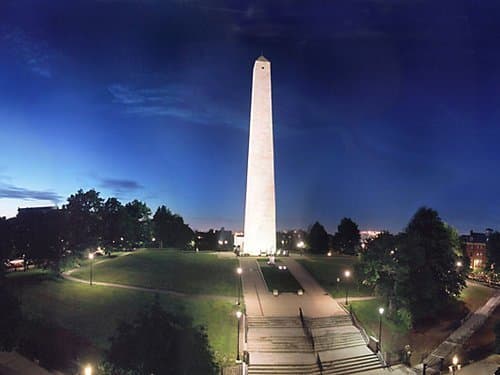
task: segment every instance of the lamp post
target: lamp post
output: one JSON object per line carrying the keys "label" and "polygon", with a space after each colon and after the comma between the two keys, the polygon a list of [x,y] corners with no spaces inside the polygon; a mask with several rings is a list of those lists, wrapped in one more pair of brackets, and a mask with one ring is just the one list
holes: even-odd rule
{"label": "lamp post", "polygon": [[240,305],[241,295],[241,289],[242,285],[241,281],[241,276],[243,271],[241,267],[238,267],[237,269],[237,273],[239,277],[238,284],[238,301],[237,305],[239,306]]}
{"label": "lamp post", "polygon": [[344,273],[345,278],[346,282],[346,291],[345,304],[348,305],[348,289],[349,287],[348,280],[351,274],[350,270],[345,270]]}
{"label": "lamp post", "polygon": [[461,365],[457,362],[459,362],[458,356],[456,355],[454,355],[452,359],[452,365],[450,366],[449,367],[450,372],[454,375],[457,374],[455,373],[461,369]]}
{"label": "lamp post", "polygon": [[240,360],[239,341],[240,341],[239,336],[240,338],[240,320],[242,316],[242,312],[238,310],[236,313],[237,321],[237,356],[236,361],[239,362]]}
{"label": "lamp post", "polygon": [[93,269],[93,263],[94,255],[95,254],[91,253],[90,252],[88,257],[90,261],[90,286],[92,286]]}
{"label": "lamp post", "polygon": [[84,369],[84,375],[92,375],[92,367],[89,365],[87,365]]}
{"label": "lamp post", "polygon": [[383,307],[379,307],[378,311],[379,313],[379,332],[378,349],[379,353],[381,350],[381,346],[382,340],[381,342],[382,328],[382,316],[384,312],[384,308]]}

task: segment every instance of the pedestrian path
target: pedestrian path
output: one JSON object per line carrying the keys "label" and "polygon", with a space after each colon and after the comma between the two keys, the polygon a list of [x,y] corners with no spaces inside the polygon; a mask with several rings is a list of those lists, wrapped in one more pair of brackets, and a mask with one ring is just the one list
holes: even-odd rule
{"label": "pedestrian path", "polygon": [[442,363],[447,364],[452,356],[457,353],[472,335],[473,333],[477,331],[500,304],[500,291],[497,291],[485,304],[474,312],[462,325],[449,335],[447,339],[438,346],[423,362],[430,368],[439,369]]}
{"label": "pedestrian path", "polygon": [[243,291],[247,318],[240,334],[241,340],[240,346],[248,353],[249,364],[248,375],[283,374],[350,374],[361,373],[369,375],[384,374],[403,374],[408,373],[400,369],[386,369],[376,354],[368,348],[361,333],[353,324],[349,315],[316,281],[303,267],[292,258],[279,258],[285,264],[304,290],[304,294],[284,293],[275,296],[269,292],[259,268],[256,258],[242,257],[239,262],[243,270],[242,277]]}

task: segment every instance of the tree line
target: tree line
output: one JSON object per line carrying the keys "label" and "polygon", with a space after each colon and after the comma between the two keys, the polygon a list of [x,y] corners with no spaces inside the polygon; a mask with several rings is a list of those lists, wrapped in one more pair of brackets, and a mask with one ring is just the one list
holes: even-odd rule
{"label": "tree line", "polygon": [[356,223],[351,218],[343,218],[337,227],[337,231],[334,235],[328,234],[323,225],[316,221],[309,229],[306,236],[307,248],[312,254],[324,254],[330,249],[346,255],[355,255],[358,253],[360,246],[360,232]]}
{"label": "tree line", "polygon": [[86,191],[80,189],[74,194],[70,195],[61,209],[33,210],[18,213],[16,217],[8,219],[0,217],[0,258],[24,257],[35,262],[46,262],[51,266],[58,270],[61,259],[69,253],[78,255],[89,249],[95,249],[100,246],[105,249],[123,249],[148,246],[188,248],[195,235],[180,215],[174,213],[164,205],[159,206],[152,217],[150,208],[143,202],[136,199],[123,205],[115,196],[105,199],[94,189]]}

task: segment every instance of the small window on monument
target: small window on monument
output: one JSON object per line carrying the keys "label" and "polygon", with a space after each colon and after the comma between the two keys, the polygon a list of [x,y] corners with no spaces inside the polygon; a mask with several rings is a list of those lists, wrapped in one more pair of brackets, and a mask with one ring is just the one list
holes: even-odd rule
{"label": "small window on monument", "polygon": [[261,69],[264,69],[264,67],[261,67]]}

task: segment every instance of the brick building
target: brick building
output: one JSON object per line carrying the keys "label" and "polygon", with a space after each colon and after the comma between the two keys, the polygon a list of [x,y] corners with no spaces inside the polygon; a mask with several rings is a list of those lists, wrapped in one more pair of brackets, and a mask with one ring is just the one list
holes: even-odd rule
{"label": "brick building", "polygon": [[486,266],[487,260],[486,246],[488,237],[488,232],[484,233],[481,233],[470,231],[470,234],[461,236],[461,239],[465,246],[465,251],[467,255],[470,259],[470,268],[475,271],[478,270],[482,270]]}

